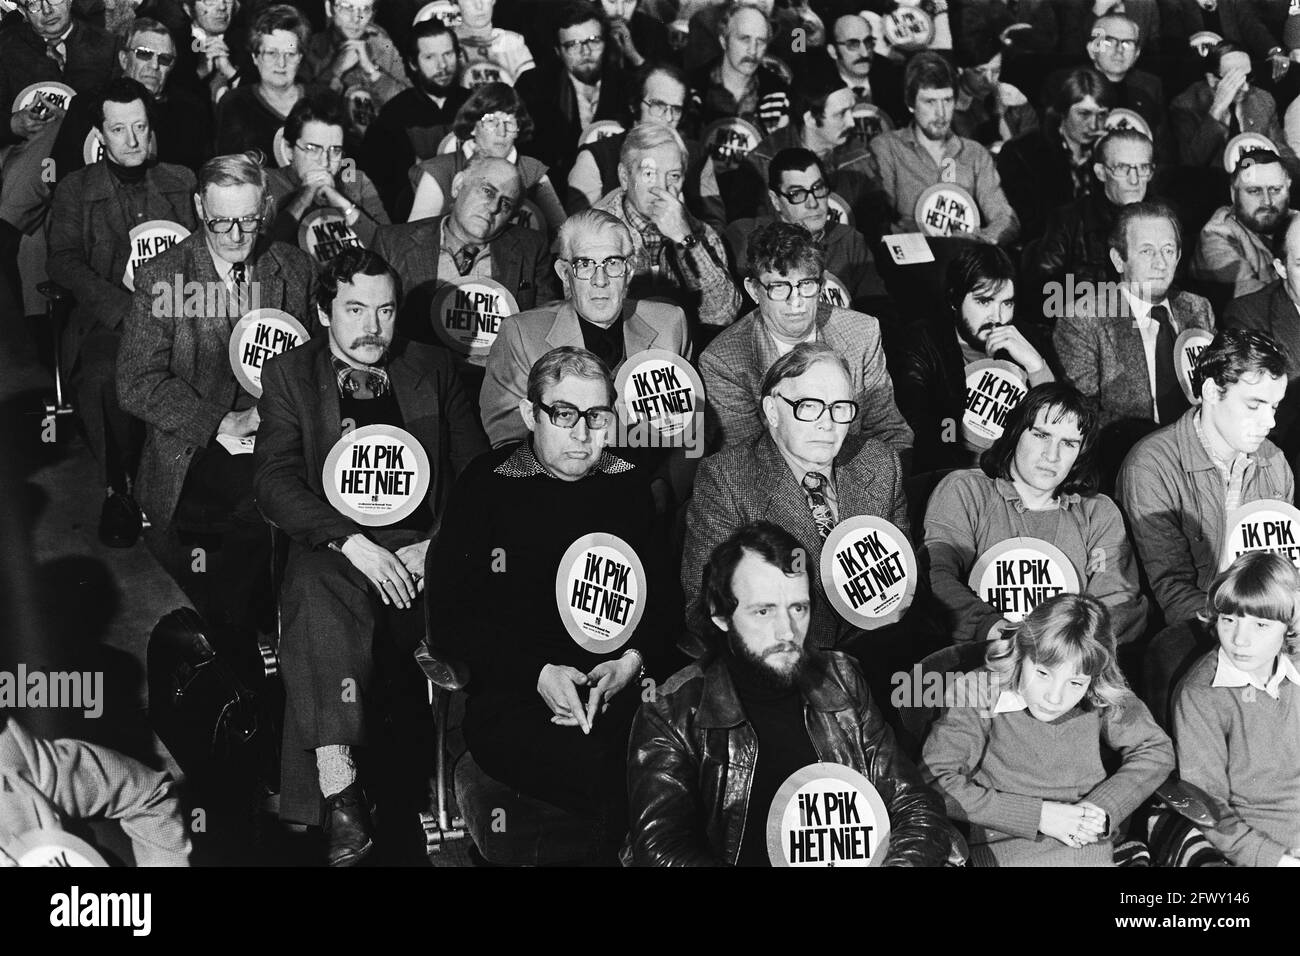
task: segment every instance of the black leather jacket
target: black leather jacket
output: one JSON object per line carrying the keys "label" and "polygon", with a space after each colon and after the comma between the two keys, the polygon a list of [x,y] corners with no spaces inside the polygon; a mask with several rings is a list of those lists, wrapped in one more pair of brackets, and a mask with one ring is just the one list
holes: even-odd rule
{"label": "black leather jacket", "polygon": [[[746,822],[757,744],[752,726],[747,722],[723,658],[704,659],[678,672],[663,685],[655,699],[642,705],[631,731],[628,774],[631,820],[630,847],[634,866],[713,866],[736,863]],[[880,792],[892,825],[885,866],[941,865],[947,860],[952,842],[941,799],[924,784],[916,769],[898,749],[892,733],[873,704],[864,679],[852,659],[836,651],[821,652],[826,674],[816,685],[804,689],[806,729],[821,761],[843,764],[865,775]]]}

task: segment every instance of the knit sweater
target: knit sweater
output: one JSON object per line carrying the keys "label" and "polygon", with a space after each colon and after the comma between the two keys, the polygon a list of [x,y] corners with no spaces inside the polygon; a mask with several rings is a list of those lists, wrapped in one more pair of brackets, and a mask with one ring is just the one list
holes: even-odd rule
{"label": "knit sweater", "polygon": [[[987,667],[963,676],[964,700],[976,705],[949,706],[931,729],[924,746],[920,768],[925,779],[944,799],[949,817],[969,823],[972,860],[978,865],[1099,866],[1112,865],[1112,844],[1120,825],[1174,768],[1173,746],[1167,735],[1156,725],[1145,705],[1129,692],[1116,705],[1101,712],[1078,706],[1050,723],[1038,720],[1026,709],[992,713],[998,694]],[[1109,831],[1094,843],[1074,849],[1038,832],[1044,800],[1072,804],[1086,799],[1109,814]],[[1122,756],[1121,766],[1108,777],[1101,763],[1102,742]]]}
{"label": "knit sweater", "polygon": [[1180,684],[1176,697],[1174,724],[1181,778],[1205,791],[1213,800],[1219,826],[1204,831],[1207,839],[1235,865],[1275,866],[1282,855],[1300,846],[1300,689],[1288,678],[1280,682],[1276,699],[1254,687],[1213,686],[1220,655],[1218,647],[1200,659]]}
{"label": "knit sweater", "polygon": [[935,490],[926,509],[924,554],[928,559],[930,581],[936,600],[946,613],[954,643],[986,640],[993,625],[1002,618],[1004,613],[979,598],[966,583],[977,558],[990,547],[1014,536],[1029,536],[1052,542],[1067,556],[1079,576],[1082,591],[1097,598],[1107,605],[1120,644],[1140,637],[1145,623],[1147,604],[1139,589],[1137,570],[1119,510],[1106,495],[1061,495],[1059,508],[1045,511],[1026,510],[1013,484],[1005,479],[990,479],[978,468],[948,474]]}

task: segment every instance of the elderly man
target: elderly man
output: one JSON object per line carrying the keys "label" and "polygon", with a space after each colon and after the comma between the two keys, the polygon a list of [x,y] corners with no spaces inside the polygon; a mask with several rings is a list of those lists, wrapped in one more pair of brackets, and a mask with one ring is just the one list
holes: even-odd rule
{"label": "elderly man", "polygon": [[597,355],[615,374],[627,360],[647,349],[663,349],[690,359],[691,345],[685,314],[678,307],[665,303],[627,299],[633,241],[625,225],[613,215],[599,210],[587,210],[570,217],[560,229],[558,240],[560,255],[554,266],[564,292],[564,300],[545,305],[504,320],[491,350],[480,397],[480,414],[489,439],[494,446],[526,437],[528,431],[518,415],[519,402],[525,398],[529,371],[541,356],[555,347],[566,345],[583,347]]}
{"label": "elderly man", "polygon": [[103,472],[108,493],[100,516],[100,542],[113,547],[131,547],[139,537],[141,521],[130,487],[138,464],[141,440],[139,422],[122,412],[117,399],[116,368],[124,321],[132,299],[123,279],[133,252],[130,232],[139,222],[167,220],[193,232],[196,222],[191,198],[197,181],[187,167],[148,161],[151,96],[139,83],[123,77],[112,82],[100,102],[96,126],[105,141],[105,160],[69,173],[57,189],[49,220],[47,269],[49,277],[71,291],[76,300],[63,340],[65,367],[71,369],[77,396],[76,406],[85,425],[88,442]]}
{"label": "elderly man", "polygon": [[1258,291],[1275,279],[1272,266],[1275,251],[1290,218],[1290,176],[1280,156],[1273,151],[1257,149],[1242,152],[1231,178],[1231,205],[1218,208],[1202,228],[1199,243],[1191,264],[1191,273],[1195,278],[1222,288],[1225,300]]}
{"label": "elderly man", "polygon": [[1174,343],[1179,334],[1189,328],[1214,329],[1214,313],[1203,297],[1181,291],[1169,295],[1182,250],[1181,230],[1175,213],[1165,203],[1147,201],[1128,205],[1120,211],[1109,241],[1110,258],[1121,278],[1116,295],[1112,284],[1104,284],[1066,305],[1065,315],[1056,322],[1053,339],[1066,379],[1098,404],[1099,421],[1104,430],[1101,448],[1103,487],[1108,487],[1117,467],[1136,440],[1159,425],[1173,424],[1188,406],[1175,374]]}
{"label": "elderly man", "polygon": [[641,706],[631,732],[627,778],[631,815],[630,849],[634,864],[646,866],[768,866],[769,860],[767,819],[782,784],[800,768],[825,760],[841,763],[866,776],[883,799],[891,828],[884,866],[938,866],[948,859],[951,840],[940,802],[899,749],[856,664],[848,656],[809,645],[810,616],[819,605],[809,581],[807,553],[799,540],[772,522],[759,521],[739,527],[711,550],[704,578],[703,612],[710,620],[715,654],[678,672]]}
{"label": "elderly man", "polygon": [[749,273],[744,286],[759,306],[727,329],[701,354],[699,365],[706,390],[706,430],[710,449],[748,443],[760,435],[764,427],[761,415],[762,383],[772,363],[802,342],[822,342],[842,356],[849,369],[857,411],[848,428],[852,452],[863,438],[874,438],[895,449],[907,461],[914,436],[894,403],[893,387],[886,370],[878,321],[874,317],[818,302],[826,257],[804,227],[774,222],[755,231],[748,247]]}
{"label": "elderly man", "polygon": [[391,264],[400,277],[406,295],[398,318],[400,334],[418,341],[435,342],[429,311],[433,294],[448,281],[467,274],[493,279],[510,291],[522,311],[558,297],[558,290],[545,240],[540,233],[509,222],[523,192],[518,167],[504,159],[476,158],[452,180],[453,207],[447,215],[415,222],[381,227],[376,234],[374,251]]}
{"label": "elderly man", "polygon": [[178,84],[199,93],[214,105],[227,93],[241,73],[251,71],[253,67],[248,45],[248,17],[241,14],[239,0],[185,0],[183,8],[188,17],[183,33],[189,42],[182,41],[177,64]]}
{"label": "elderly man", "polygon": [[892,222],[885,228],[897,232],[917,232],[914,210],[922,192],[940,182],[950,182],[962,187],[975,199],[981,218],[980,238],[998,245],[1016,239],[1020,225],[1003,191],[995,164],[987,149],[976,142],[954,135],[951,128],[956,82],[951,66],[936,54],[924,52],[910,59],[905,76],[905,101],[914,121],[908,127],[877,135],[870,144],[884,190],[892,207]]}
{"label": "elderly man", "polygon": [[742,301],[727,269],[725,249],[716,231],[687,212],[683,199],[687,154],[686,146],[676,131],[664,125],[651,123],[635,127],[628,135],[620,154],[619,177],[620,188],[603,197],[593,208],[610,212],[628,226],[633,242],[632,262],[634,277],[631,293],[636,297],[667,296],[704,326],[726,326],[734,320]]}
{"label": "elderly man", "polygon": [[[615,423],[613,384],[606,365],[587,350],[566,346],[548,352],[531,368],[526,398],[517,406],[531,437],[480,457],[461,475],[448,502],[439,536],[430,550],[425,578],[433,584],[426,598],[430,642],[438,653],[467,663],[471,673],[464,733],[470,756],[482,771],[505,786],[592,820],[598,828],[606,859],[612,863],[627,826],[627,733],[639,700],[641,668],[656,676],[673,612],[667,565],[658,549],[650,494],[637,468],[605,449]],[[616,649],[603,652],[573,638],[556,603],[557,571],[568,548],[591,534],[614,535],[637,554],[646,574],[644,614],[633,630],[629,617]],[[525,811],[505,806],[505,819]]]}
{"label": "elderly man", "polygon": [[253,501],[253,461],[247,439],[254,439],[260,422],[257,401],[235,378],[228,352],[230,333],[243,315],[255,308],[279,309],[298,319],[309,331],[317,325],[311,306],[316,276],[309,256],[297,248],[278,242],[254,249],[270,205],[265,171],[248,155],[214,157],[200,169],[194,203],[200,228],[138,269],[118,359],[118,395],[123,409],[147,423],[135,495],[153,526],[145,540],[167,570],[196,595],[196,606],[212,625],[250,623],[254,596],[269,597],[269,535]]}
{"label": "elderly man", "polygon": [[762,63],[772,34],[767,14],[756,3],[745,0],[732,0],[723,8],[716,38],[723,51],[720,57],[691,73],[692,96],[701,103],[699,121],[704,124],[728,117],[738,117],[751,123],[767,136],[790,122],[790,89],[785,80]]}
{"label": "elderly man", "polygon": [[907,116],[903,100],[902,70],[899,64],[875,52],[875,38],[872,23],[858,13],[841,15],[834,22],[827,44],[827,53],[834,62],[839,75],[854,94],[855,103],[871,103],[885,112],[896,125],[905,125]]}
{"label": "elderly man", "polygon": [[[268,362],[263,373],[262,418],[255,455],[255,491],[260,511],[292,539],[281,597],[282,622],[280,651],[286,694],[284,781],[280,811],[282,819],[311,824],[320,823],[320,796],[325,798],[329,864],[353,865],[370,852],[372,833],[353,751],[368,744],[366,710],[377,696],[373,645],[380,634],[408,655],[424,632],[419,603],[427,551],[455,477],[487,446],[447,353],[394,337],[399,292],[397,276],[383,260],[365,249],[344,249],[322,272],[315,307],[329,334]],[[329,503],[322,477],[327,457],[347,423],[402,427],[426,452],[431,468],[427,496],[413,514],[389,526],[364,527]],[[338,689],[347,678],[355,681],[356,695],[342,698]],[[295,772],[314,757],[315,775]]]}

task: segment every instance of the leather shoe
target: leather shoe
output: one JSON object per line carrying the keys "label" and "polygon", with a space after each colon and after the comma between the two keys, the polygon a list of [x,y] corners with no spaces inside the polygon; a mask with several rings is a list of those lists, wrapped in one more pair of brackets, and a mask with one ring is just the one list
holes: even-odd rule
{"label": "leather shoe", "polygon": [[141,536],[142,520],[139,507],[130,495],[119,493],[113,493],[106,498],[101,513],[98,529],[98,535],[101,543],[108,547],[117,548],[131,548]]}
{"label": "leather shoe", "polygon": [[355,865],[368,856],[374,847],[369,807],[358,780],[340,792],[326,799],[326,816],[325,833],[328,845],[328,865],[332,867],[343,867]]}

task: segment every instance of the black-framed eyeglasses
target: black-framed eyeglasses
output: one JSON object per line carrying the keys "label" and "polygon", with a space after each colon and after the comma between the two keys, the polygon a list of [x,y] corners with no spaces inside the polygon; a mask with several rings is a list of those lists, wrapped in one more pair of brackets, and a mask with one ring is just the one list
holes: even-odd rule
{"label": "black-framed eyeglasses", "polygon": [[308,155],[314,158],[318,157],[324,151],[326,156],[331,160],[341,159],[344,153],[344,145],[337,145],[323,146],[319,144],[310,143],[296,142],[294,148],[299,149]]}
{"label": "black-framed eyeglasses", "polygon": [[797,420],[805,422],[817,422],[829,408],[832,422],[839,424],[847,424],[855,421],[859,408],[857,401],[843,400],[828,404],[822,400],[814,398],[801,398],[792,400],[778,393],[772,393],[790,405]]}
{"label": "black-framed eyeglasses", "polygon": [[622,278],[628,271],[628,256],[610,256],[599,262],[587,257],[577,257],[566,260],[574,277],[580,280],[589,280],[593,278],[598,266],[608,278]]}
{"label": "black-framed eyeglasses", "polygon": [[1154,163],[1140,163],[1136,164],[1116,163],[1105,167],[1111,174],[1119,178],[1126,179],[1135,174],[1140,179],[1148,179],[1154,174],[1155,168]]}
{"label": "black-framed eyeglasses", "polygon": [[610,406],[595,406],[582,410],[569,403],[558,401],[549,406],[539,401],[535,405],[548,416],[552,424],[565,429],[573,429],[580,419],[584,419],[589,430],[599,430],[607,427],[614,420],[615,411]]}
{"label": "black-framed eyeglasses", "polygon": [[874,38],[870,36],[863,38],[852,38],[833,41],[833,45],[843,48],[850,51],[855,51],[874,47]]}
{"label": "black-framed eyeglasses", "polygon": [[643,106],[653,113],[669,116],[678,119],[682,117],[684,113],[684,105],[680,105],[670,104],[657,99],[644,99],[641,101]]}
{"label": "black-framed eyeglasses", "polygon": [[204,220],[205,225],[209,231],[215,234],[228,234],[237,224],[241,234],[245,235],[259,232],[263,218],[259,215],[236,218],[210,218]]}
{"label": "black-framed eyeglasses", "polygon": [[787,281],[778,281],[768,284],[759,281],[758,285],[763,288],[769,300],[779,302],[789,300],[792,293],[797,287],[798,295],[802,298],[814,298],[818,296],[821,288],[822,282],[821,278],[804,278],[793,284]]}
{"label": "black-framed eyeglasses", "polygon": [[811,187],[794,187],[784,191],[777,189],[777,193],[791,203],[797,205],[804,204],[810,195],[819,200],[829,196],[831,189],[824,180],[820,180]]}
{"label": "black-framed eyeglasses", "polygon": [[606,40],[601,36],[595,36],[577,40],[570,40],[560,43],[560,47],[567,53],[571,53],[580,48],[585,53],[604,46]]}
{"label": "black-framed eyeglasses", "polygon": [[39,9],[52,9],[64,6],[71,2],[69,0],[16,0],[17,4],[25,10],[29,12]]}
{"label": "black-framed eyeglasses", "polygon": [[175,54],[169,53],[164,53],[147,48],[141,47],[133,49],[133,54],[138,61],[146,63],[151,62],[156,58],[160,67],[169,67],[173,65],[177,58]]}

